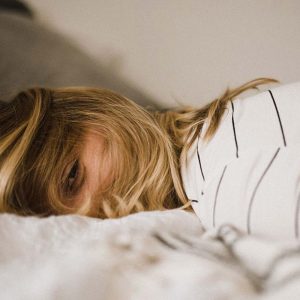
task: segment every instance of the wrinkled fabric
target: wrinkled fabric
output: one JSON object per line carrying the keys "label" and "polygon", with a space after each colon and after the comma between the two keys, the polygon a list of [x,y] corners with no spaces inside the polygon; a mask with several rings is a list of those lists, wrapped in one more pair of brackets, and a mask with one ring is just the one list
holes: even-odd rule
{"label": "wrinkled fabric", "polygon": [[134,299],[254,299],[295,299],[300,296],[300,253],[299,244],[294,241],[279,241],[259,237],[254,235],[250,236],[238,230],[231,225],[227,225],[205,232],[198,218],[192,213],[177,210],[161,212],[143,212],[115,220],[102,220],[76,216],[55,216],[43,219],[5,214],[0,215],[0,299],[7,299]]}

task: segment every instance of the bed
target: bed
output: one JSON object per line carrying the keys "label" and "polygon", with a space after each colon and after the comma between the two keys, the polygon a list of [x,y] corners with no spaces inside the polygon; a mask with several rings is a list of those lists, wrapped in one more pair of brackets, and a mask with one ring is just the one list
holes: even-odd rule
{"label": "bed", "polygon": [[[237,299],[298,299],[300,294],[300,253],[299,242],[290,240],[273,240],[254,235],[250,236],[228,224],[224,224],[212,230],[205,231],[195,213],[180,210],[164,211],[142,212],[118,219],[104,220],[72,215],[64,216],[52,216],[47,218],[25,217],[8,214],[0,214],[0,299],[75,299],[132,299],[183,299],[187,300],[198,299],[212,300]],[[0,48],[1,56],[9,58],[1,62],[0,69],[2,76],[0,87],[1,99],[7,99],[24,87],[35,85],[59,86],[80,84],[106,86],[135,99],[139,99],[139,103],[146,106],[154,104],[137,90],[95,66],[91,60],[61,37],[24,17],[0,13],[0,27],[3,46]],[[27,40],[34,40],[35,48],[23,47]],[[50,48],[52,63],[48,65],[46,59]],[[31,60],[39,61],[39,69]],[[56,47],[51,48],[54,40]],[[68,60],[60,59],[68,56]]]}
{"label": "bed", "polygon": [[66,216],[54,216],[47,218],[26,217],[4,214],[0,215],[0,299],[7,299],[186,299],[296,299],[300,293],[300,255],[299,242],[272,240],[256,236],[249,236],[227,224],[210,231],[204,231],[198,218],[193,213],[178,210],[164,211],[142,212],[118,219],[102,220],[72,215]]}

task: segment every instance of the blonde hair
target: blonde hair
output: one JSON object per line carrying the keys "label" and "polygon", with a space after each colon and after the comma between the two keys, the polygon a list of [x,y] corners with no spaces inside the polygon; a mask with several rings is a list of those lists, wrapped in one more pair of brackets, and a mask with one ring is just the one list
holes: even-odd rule
{"label": "blonde hair", "polygon": [[[52,214],[65,214],[74,213],[103,218],[117,217],[144,210],[162,210],[190,206],[184,191],[180,174],[180,156],[184,156],[199,133],[205,120],[210,120],[205,139],[211,137],[217,128],[227,102],[246,90],[258,87],[258,85],[277,81],[272,79],[260,78],[232,90],[227,89],[225,93],[211,103],[200,109],[187,107],[165,112],[150,112],[126,98],[106,89],[86,88],[64,88],[56,89],[34,88],[20,93],[9,103],[0,102],[0,211],[16,213],[22,215],[33,215],[46,216]],[[95,199],[85,199],[80,207],[73,207],[68,201],[70,195],[63,189],[64,170],[78,159],[82,141],[86,135],[91,130],[103,138],[105,142],[105,150],[101,159],[104,163],[107,158],[113,162],[112,175],[114,179]]]}

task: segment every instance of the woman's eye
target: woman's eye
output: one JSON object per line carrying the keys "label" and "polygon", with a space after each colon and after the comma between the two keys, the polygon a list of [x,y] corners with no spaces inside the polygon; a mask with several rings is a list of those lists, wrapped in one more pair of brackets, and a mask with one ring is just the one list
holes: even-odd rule
{"label": "woman's eye", "polygon": [[74,182],[75,182],[78,175],[78,170],[79,166],[78,165],[78,161],[76,161],[72,167],[68,176],[68,186],[71,187],[73,186]]}
{"label": "woman's eye", "polygon": [[72,166],[70,170],[66,179],[65,189],[68,194],[75,194],[80,188],[83,182],[83,178],[84,179],[81,171],[80,164],[78,160],[76,160]]}

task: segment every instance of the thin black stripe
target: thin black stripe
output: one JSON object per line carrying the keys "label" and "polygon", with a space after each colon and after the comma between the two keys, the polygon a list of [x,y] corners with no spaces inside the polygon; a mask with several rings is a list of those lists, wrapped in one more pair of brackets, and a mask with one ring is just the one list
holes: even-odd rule
{"label": "thin black stripe", "polygon": [[268,90],[273,102],[277,115],[281,130],[284,146],[288,145],[286,143],[285,135],[284,132],[283,127],[280,116],[275,100],[273,95],[271,91],[272,90]]}
{"label": "thin black stripe", "polygon": [[219,190],[221,183],[223,179],[223,177],[227,167],[227,164],[224,168],[218,184],[215,196],[213,210],[213,227],[215,227],[215,216],[216,206]]}
{"label": "thin black stripe", "polygon": [[189,201],[197,203],[200,201],[193,199],[189,199]]}
{"label": "thin black stripe", "polygon": [[275,159],[280,150],[280,148],[278,148],[270,161],[267,166],[260,178],[256,185],[255,189],[254,190],[250,199],[249,206],[248,205],[247,220],[247,231],[249,235],[251,233],[250,226],[250,220],[252,207],[254,199],[255,196],[258,189],[258,188],[267,172]]}
{"label": "thin black stripe", "polygon": [[238,152],[238,145],[236,133],[234,118],[234,106],[232,101],[229,102],[231,102],[232,112],[232,124],[234,136],[236,149],[236,155],[237,159],[239,157]]}
{"label": "thin black stripe", "polygon": [[295,236],[298,240],[299,236],[299,217],[300,201],[300,195],[298,195],[297,204],[296,203],[295,219]]}
{"label": "thin black stripe", "polygon": [[198,144],[199,146],[199,137],[198,135],[197,150],[197,155],[200,169],[203,180],[204,182],[205,180],[205,179],[202,167],[201,162],[199,151]]}

